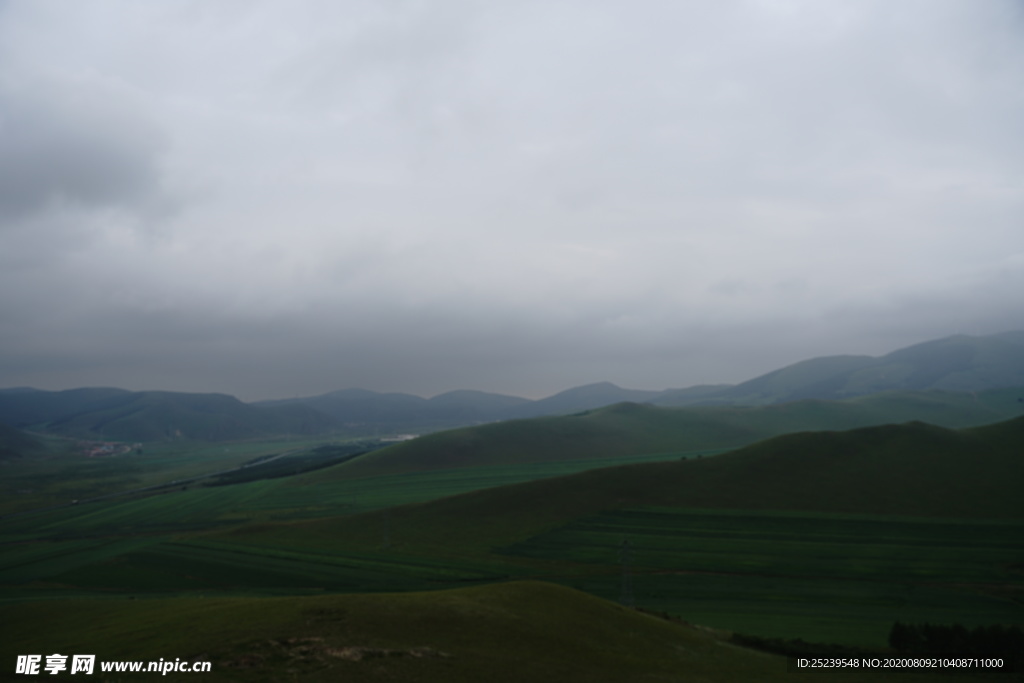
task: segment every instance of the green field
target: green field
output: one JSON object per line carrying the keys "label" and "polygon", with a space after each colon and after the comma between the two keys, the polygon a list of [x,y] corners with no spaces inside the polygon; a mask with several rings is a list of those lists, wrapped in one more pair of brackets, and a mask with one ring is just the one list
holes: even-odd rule
{"label": "green field", "polygon": [[1024,589],[1024,522],[943,520],[876,516],[654,508],[610,511],[574,522],[500,550],[510,555],[551,561],[600,565],[609,576],[583,584],[579,587],[611,599],[622,597],[623,581],[629,582],[636,604],[677,614],[699,623],[767,636],[797,638],[812,632],[825,641],[881,647],[893,622],[958,622],[971,625],[1018,622],[1024,615],[1009,586]]}

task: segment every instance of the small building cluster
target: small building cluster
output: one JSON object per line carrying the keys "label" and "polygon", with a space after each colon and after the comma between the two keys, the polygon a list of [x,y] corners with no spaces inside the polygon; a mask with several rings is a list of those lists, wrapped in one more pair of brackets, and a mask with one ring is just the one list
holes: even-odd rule
{"label": "small building cluster", "polygon": [[134,450],[141,452],[142,447],[141,443],[104,442],[82,441],[77,445],[85,457],[102,457],[123,454],[130,452]]}

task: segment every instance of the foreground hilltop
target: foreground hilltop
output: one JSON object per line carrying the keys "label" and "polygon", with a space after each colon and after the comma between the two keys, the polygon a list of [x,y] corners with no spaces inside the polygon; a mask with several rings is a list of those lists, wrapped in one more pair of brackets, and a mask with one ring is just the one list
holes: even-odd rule
{"label": "foreground hilltop", "polygon": [[[792,681],[785,658],[735,646],[724,634],[634,611],[572,589],[541,582],[525,581],[471,588],[421,593],[249,599],[175,599],[14,605],[8,614],[20,627],[4,646],[9,652],[75,652],[84,641],[99,660],[156,660],[174,655],[184,660],[211,662],[211,671],[198,676],[209,681],[282,681],[375,683],[385,681],[551,683],[657,683],[677,680],[716,683]],[[853,683],[886,680],[874,671],[800,672],[801,680]],[[929,683],[949,678],[914,673],[913,681]],[[183,681],[196,679],[196,674],[170,674],[160,680]]]}

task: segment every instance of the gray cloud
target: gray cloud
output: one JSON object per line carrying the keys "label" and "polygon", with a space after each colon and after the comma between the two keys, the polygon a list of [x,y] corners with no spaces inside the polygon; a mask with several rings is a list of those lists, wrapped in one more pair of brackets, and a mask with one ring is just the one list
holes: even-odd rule
{"label": "gray cloud", "polygon": [[97,99],[94,93],[59,92],[49,96],[12,88],[0,89],[0,215],[6,223],[33,213],[56,207],[87,208],[136,202],[150,192],[157,182],[153,160],[154,144],[133,120],[128,120],[116,109]]}
{"label": "gray cloud", "polygon": [[58,387],[93,384],[236,392],[249,399],[311,393],[349,386],[431,393],[462,387],[537,395],[600,379],[653,388],[738,380],[811,355],[886,352],[898,346],[953,333],[985,333],[1024,327],[1016,294],[1024,277],[1024,104],[1018,93],[1024,70],[1024,14],[1016,2],[958,0],[842,3],[743,1],[709,3],[494,3],[258,2],[113,3],[99,10],[43,0],[0,5],[0,379],[0,383]]}

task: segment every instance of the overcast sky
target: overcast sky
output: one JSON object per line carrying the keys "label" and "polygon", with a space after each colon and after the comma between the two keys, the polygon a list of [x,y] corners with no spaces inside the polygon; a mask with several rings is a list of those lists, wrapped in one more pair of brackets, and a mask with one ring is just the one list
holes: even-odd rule
{"label": "overcast sky", "polygon": [[1017,0],[678,0],[623,2],[592,0],[294,0],[273,2],[201,0],[0,0],[0,385],[59,389],[87,386],[228,392],[246,400],[310,395],[350,387],[424,395],[465,388],[537,397],[596,380],[649,389],[741,381],[807,357],[845,353],[877,355],[934,337],[1024,329],[1024,4]]}

